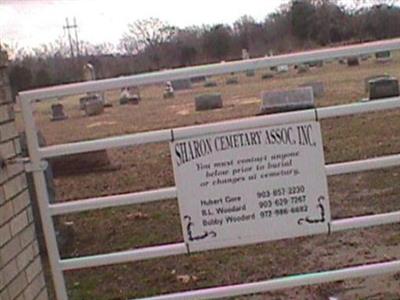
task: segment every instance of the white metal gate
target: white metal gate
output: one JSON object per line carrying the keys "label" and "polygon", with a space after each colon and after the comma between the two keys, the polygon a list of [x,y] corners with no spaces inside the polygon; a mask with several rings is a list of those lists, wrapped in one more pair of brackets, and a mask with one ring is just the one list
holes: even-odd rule
{"label": "white metal gate", "polygon": [[[30,156],[31,169],[33,173],[39,206],[57,299],[62,300],[68,299],[64,278],[64,272],[70,270],[130,262],[188,253],[184,243],[177,243],[113,253],[65,259],[60,258],[53,222],[53,216],[104,208],[136,204],[175,198],[177,194],[175,187],[164,188],[142,192],[79,200],[65,203],[50,204],[43,169],[46,159],[58,156],[121,147],[160,142],[169,142],[174,138],[187,138],[206,134],[226,132],[259,127],[325,119],[336,117],[400,108],[400,97],[364,103],[358,103],[270,115],[182,128],[168,129],[67,144],[44,147],[39,147],[32,110],[32,103],[37,100],[90,92],[96,92],[136,85],[149,84],[198,76],[207,76],[265,68],[286,64],[297,64],[312,61],[371,54],[376,52],[400,49],[400,39],[385,41],[264,58],[235,62],[216,64],[151,73],[126,77],[73,84],[22,92],[19,96],[21,101],[22,111]],[[259,282],[217,287],[160,296],[156,296],[151,299],[211,299],[265,292],[279,289],[396,272],[400,272],[400,260],[390,262],[357,266],[348,268],[273,279]],[[326,175],[335,175],[400,166],[400,154],[371,159],[326,165]],[[332,221],[330,227],[332,232],[400,222],[400,211],[388,213],[344,219]]]}

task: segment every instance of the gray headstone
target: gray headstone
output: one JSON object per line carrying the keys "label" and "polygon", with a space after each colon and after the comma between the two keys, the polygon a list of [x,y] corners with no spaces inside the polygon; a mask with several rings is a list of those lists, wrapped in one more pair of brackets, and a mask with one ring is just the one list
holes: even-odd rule
{"label": "gray headstone", "polygon": [[321,60],[317,60],[319,61],[315,61],[307,62],[306,65],[308,65],[310,67],[323,67],[323,63],[325,63]]}
{"label": "gray headstone", "polygon": [[380,75],[376,75],[370,76],[365,78],[364,81],[365,92],[369,92],[369,82],[372,80],[383,78],[392,78],[392,76],[384,74]]}
{"label": "gray headstone", "polygon": [[206,81],[206,77],[204,76],[195,76],[197,77],[193,77],[189,80],[193,83],[197,83]]}
{"label": "gray headstone", "polygon": [[357,57],[350,57],[348,58],[347,59],[347,65],[350,66],[359,66],[360,62],[359,64],[359,58]]}
{"label": "gray headstone", "polygon": [[214,94],[207,94],[199,95],[195,97],[195,110],[198,111],[206,110],[210,110],[223,107],[223,103],[222,99],[221,94],[217,93],[212,93]]}
{"label": "gray headstone", "polygon": [[369,89],[369,99],[372,100],[390,97],[398,97],[399,95],[399,84],[397,79],[393,77],[389,78],[380,78],[373,80],[369,81],[370,86]]}
{"label": "gray headstone", "polygon": [[68,118],[65,114],[64,112],[64,108],[62,104],[58,103],[59,104],[52,104],[51,108],[52,112],[51,122],[52,121],[57,121],[64,120]]}
{"label": "gray headstone", "polygon": [[85,105],[85,112],[86,116],[93,116],[102,114],[104,111],[104,107],[103,102],[98,99],[91,99],[87,101]]}
{"label": "gray headstone", "polygon": [[264,80],[273,78],[274,77],[273,73],[269,72],[265,72],[267,73],[262,74],[261,78]]}
{"label": "gray headstone", "polygon": [[314,98],[319,98],[324,96],[324,86],[323,82],[306,82],[308,83],[301,84],[300,87],[311,87],[313,91],[313,94]]}
{"label": "gray headstone", "polygon": [[163,99],[167,99],[174,98],[174,92],[172,91],[164,91],[163,95]]}
{"label": "gray headstone", "polygon": [[377,61],[383,63],[388,62],[392,60],[392,56],[390,51],[381,51],[383,52],[379,52],[375,53],[375,57]]}
{"label": "gray headstone", "polygon": [[246,70],[246,75],[247,77],[251,77],[255,76],[255,71],[253,70],[248,70],[247,72]]}
{"label": "gray headstone", "polygon": [[208,80],[204,83],[204,87],[215,87],[217,86],[217,82],[215,81]]}
{"label": "gray headstone", "polygon": [[262,101],[260,110],[260,114],[267,114],[281,112],[285,112],[295,110],[314,108],[314,101],[313,92],[311,87],[302,87],[295,89],[291,90],[279,91],[270,91],[262,92],[261,97]]}
{"label": "gray headstone", "polygon": [[361,55],[360,57],[362,61],[367,61],[371,56],[368,54],[364,54],[366,55]]}
{"label": "gray headstone", "polygon": [[309,66],[305,64],[301,64],[297,66],[297,72],[298,74],[307,73],[309,70]]}
{"label": "gray headstone", "polygon": [[97,100],[98,98],[96,94],[86,94],[88,95],[84,96],[79,99],[80,103],[80,108],[81,110],[85,110],[85,106],[88,101],[91,100]]}
{"label": "gray headstone", "polygon": [[227,78],[226,83],[228,85],[235,85],[239,83],[239,81],[237,77],[229,77],[231,78]]}
{"label": "gray headstone", "polygon": [[172,87],[174,91],[184,90],[189,89],[191,89],[191,81],[188,79],[183,79],[179,80],[175,80],[171,82]]}

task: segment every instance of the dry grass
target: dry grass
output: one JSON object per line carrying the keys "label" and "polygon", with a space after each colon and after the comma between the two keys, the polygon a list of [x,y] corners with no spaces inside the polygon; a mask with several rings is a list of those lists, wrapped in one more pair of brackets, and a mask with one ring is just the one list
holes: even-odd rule
{"label": "dry grass", "polygon": [[[108,299],[119,300],[227,284],[250,282],[292,274],[330,269],[365,263],[383,261],[393,258],[400,259],[398,224],[364,230],[357,230],[324,236],[319,236],[280,241],[185,256],[172,257],[116,266],[69,272],[67,278],[71,299]],[[304,82],[316,80],[324,82],[326,94],[315,102],[320,107],[353,102],[365,97],[364,78],[370,75],[386,73],[400,78],[400,55],[391,64],[380,65],[371,60],[353,68],[333,63],[299,76],[294,70],[269,80],[261,80],[261,70],[254,78],[239,74],[240,85],[226,86],[224,77],[217,78],[218,87],[207,89],[198,84],[190,91],[177,93],[175,99],[162,100],[162,86],[149,86],[141,88],[142,102],[137,106],[118,106],[118,91],[107,91],[107,96],[115,106],[102,115],[88,118],[80,114],[78,97],[70,97],[62,100],[70,119],[60,122],[49,122],[50,103],[37,104],[35,117],[49,144],[56,144],[159,129],[205,123],[254,115],[258,112],[260,91],[295,87]],[[69,215],[61,219],[74,222],[76,233],[75,242],[62,251],[64,258],[182,241],[176,199],[162,202]],[[56,178],[57,199],[61,201],[144,190],[174,185],[168,144],[151,145],[112,150],[109,154],[114,164],[119,167],[116,171]],[[400,148],[400,111],[393,111],[322,121],[322,127],[326,161],[330,163],[397,153]],[[329,178],[332,219],[396,210],[400,210],[398,177],[400,168]],[[399,276],[389,276],[373,279],[363,279],[281,291],[242,299],[325,299],[329,296],[340,295],[347,299],[395,299],[400,294]],[[204,112],[194,112],[194,95],[206,92],[221,92],[224,102],[224,109]],[[180,282],[176,276],[185,274],[195,276],[195,280],[185,283]]]}

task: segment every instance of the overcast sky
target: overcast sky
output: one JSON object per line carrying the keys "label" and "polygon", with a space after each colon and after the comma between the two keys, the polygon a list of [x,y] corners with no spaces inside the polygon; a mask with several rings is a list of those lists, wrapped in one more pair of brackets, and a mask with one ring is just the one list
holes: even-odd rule
{"label": "overcast sky", "polygon": [[287,0],[202,0],[196,1],[178,0],[38,0],[0,0],[0,40],[7,43],[21,47],[34,47],[44,43],[49,43],[60,37],[66,38],[66,34],[63,29],[67,16],[71,21],[75,16],[79,27],[78,31],[80,39],[94,43],[110,42],[116,44],[127,29],[127,24],[139,19],[151,17],[157,17],[173,25],[181,27],[193,25],[224,23],[232,23],[242,15],[250,15],[259,21],[264,19],[266,15],[278,9],[280,5],[287,3]]}

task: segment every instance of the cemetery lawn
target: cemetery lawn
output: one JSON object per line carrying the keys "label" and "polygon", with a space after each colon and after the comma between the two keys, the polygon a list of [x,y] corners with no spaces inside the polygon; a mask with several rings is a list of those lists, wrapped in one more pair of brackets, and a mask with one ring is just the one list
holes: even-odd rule
{"label": "cemetery lawn", "polygon": [[[387,225],[373,228],[273,242],[196,254],[169,257],[106,267],[68,272],[66,277],[71,300],[121,300],[223,285],[251,282],[306,272],[313,272],[369,263],[400,259],[400,225]],[[360,67],[350,67],[333,62],[299,75],[292,69],[271,79],[261,80],[262,71],[257,71],[254,77],[248,77],[244,74],[237,74],[239,85],[225,85],[225,77],[216,77],[218,87],[204,88],[202,83],[194,84],[192,90],[177,92],[174,99],[162,100],[163,85],[141,87],[141,104],[120,106],[118,102],[119,91],[107,91],[106,96],[114,106],[106,109],[104,114],[85,118],[79,110],[79,96],[61,99],[69,119],[58,122],[50,122],[50,102],[37,103],[35,117],[49,145],[168,128],[253,116],[258,112],[260,104],[259,95],[264,90],[291,88],[310,81],[322,81],[325,86],[325,95],[315,101],[318,107],[351,103],[367,97],[364,87],[364,77],[386,73],[400,78],[400,55],[395,52],[393,62],[378,65],[374,59],[362,61]],[[176,199],[149,204],[108,209],[63,216],[61,222],[74,222],[75,240],[61,250],[63,258],[119,251],[182,241],[182,236]],[[57,177],[55,181],[58,202],[174,186],[174,180],[168,144],[162,143],[107,151],[114,168],[105,171]],[[398,153],[400,149],[400,110],[383,112],[321,121],[326,163],[333,163]],[[333,219],[400,210],[400,167],[377,171],[329,177],[330,205]],[[324,299],[336,295],[344,299],[396,299],[400,293],[400,274],[396,274],[278,291],[256,296],[240,297],[236,299]],[[221,92],[225,104],[221,110],[194,112],[194,96],[206,92]]]}

